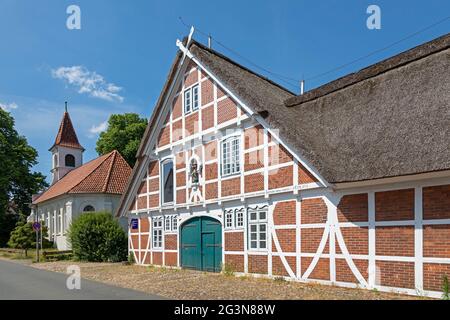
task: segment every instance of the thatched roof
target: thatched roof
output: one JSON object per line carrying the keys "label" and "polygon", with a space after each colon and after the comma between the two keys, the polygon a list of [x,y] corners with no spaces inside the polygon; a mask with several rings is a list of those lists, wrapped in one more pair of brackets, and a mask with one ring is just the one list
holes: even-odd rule
{"label": "thatched roof", "polygon": [[280,131],[280,136],[300,155],[315,167],[324,178],[331,183],[357,181],[413,174],[450,169],[450,72],[450,34],[441,37],[311,91],[302,96],[294,97],[291,93],[272,82],[235,63],[222,55],[195,42],[191,45],[190,50],[194,55],[251,108],[258,112],[264,112],[267,121],[271,127]]}

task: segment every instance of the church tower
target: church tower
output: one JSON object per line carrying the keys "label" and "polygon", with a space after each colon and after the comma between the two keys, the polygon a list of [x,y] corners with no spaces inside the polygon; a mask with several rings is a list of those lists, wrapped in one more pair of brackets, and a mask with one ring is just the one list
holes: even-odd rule
{"label": "church tower", "polygon": [[53,175],[52,185],[63,177],[70,171],[82,165],[83,163],[82,156],[85,149],[80,145],[67,109],[67,102],[65,102],[65,110],[54,144],[49,150],[52,154],[52,177]]}

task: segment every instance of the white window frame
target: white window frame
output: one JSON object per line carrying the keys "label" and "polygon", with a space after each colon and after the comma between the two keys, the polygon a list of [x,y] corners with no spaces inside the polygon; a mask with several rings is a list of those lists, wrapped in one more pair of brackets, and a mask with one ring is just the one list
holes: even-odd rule
{"label": "white window frame", "polygon": [[[160,164],[160,202],[161,206],[166,206],[173,205],[175,200],[176,192],[176,183],[175,179],[176,173],[175,161],[172,157],[168,157],[170,158],[163,159]],[[173,190],[172,201],[165,202],[164,191],[164,165],[168,163],[169,162],[173,163],[172,164],[172,182]]]}
{"label": "white window frame", "polygon": [[233,229],[234,227],[234,210],[225,210],[224,213],[224,225],[225,229]]}
{"label": "white window frame", "polygon": [[242,207],[241,209],[236,209],[235,212],[235,227],[238,228],[243,228],[244,226],[244,217],[245,211]]}
{"label": "white window frame", "polygon": [[184,112],[185,114],[189,114],[192,110],[192,93],[190,88],[186,89],[185,89],[183,93],[183,106]]}
{"label": "white window frame", "polygon": [[189,87],[184,89],[183,94],[183,108],[184,114],[189,114],[194,112],[200,109],[201,103],[201,92],[200,85],[199,83],[195,83],[195,84]]}
{"label": "white window frame", "polygon": [[[229,176],[238,175],[241,173],[242,167],[242,136],[241,132],[228,136],[222,139],[220,143],[220,165],[221,177],[225,177]],[[232,153],[233,147],[233,141],[237,141],[238,145],[237,144],[237,149],[238,154],[231,155],[230,162],[230,167],[229,171],[225,171],[225,165],[228,164],[224,162],[225,156],[224,149],[224,145],[229,144],[229,152]]]}
{"label": "white window frame", "polygon": [[172,216],[165,216],[164,219],[164,230],[166,231],[170,231],[168,232],[172,231]]}
{"label": "white window frame", "polygon": [[178,217],[177,215],[173,215],[172,218],[172,229],[174,232],[178,231]]}
{"label": "white window frame", "polygon": [[[268,225],[268,207],[262,208],[250,208],[247,210],[248,226],[248,245],[249,251],[267,251],[269,246]],[[260,218],[260,215],[263,211],[265,214],[265,218],[263,219]],[[251,218],[252,213],[256,213],[256,219]],[[252,238],[252,234],[256,234],[256,240]],[[252,242],[256,242],[256,247],[252,247]],[[261,246],[262,242],[265,242],[265,247]],[[253,226],[255,226],[255,231],[251,231]],[[261,234],[265,234],[264,240],[261,236]]]}
{"label": "white window frame", "polygon": [[163,217],[156,217],[152,219],[152,248],[157,249],[162,249],[162,244],[163,238],[162,240],[163,234]]}
{"label": "white window frame", "polygon": [[199,84],[195,84],[197,85],[192,86],[191,91],[192,89],[191,96],[192,103],[191,108],[192,112],[193,112],[197,111],[200,107],[200,88]]}

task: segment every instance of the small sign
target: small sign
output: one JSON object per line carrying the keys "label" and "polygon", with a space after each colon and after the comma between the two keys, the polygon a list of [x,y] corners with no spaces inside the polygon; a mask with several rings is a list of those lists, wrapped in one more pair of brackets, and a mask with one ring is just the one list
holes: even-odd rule
{"label": "small sign", "polygon": [[40,231],[41,227],[41,224],[38,222],[34,222],[32,226],[34,231]]}
{"label": "small sign", "polygon": [[132,219],[131,220],[131,229],[134,230],[138,229],[139,221],[138,219],[134,218]]}

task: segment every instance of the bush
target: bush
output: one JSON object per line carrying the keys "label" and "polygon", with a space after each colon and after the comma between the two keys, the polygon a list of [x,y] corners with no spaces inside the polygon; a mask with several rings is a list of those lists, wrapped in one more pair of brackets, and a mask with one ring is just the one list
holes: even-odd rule
{"label": "bush", "polygon": [[127,260],[127,235],[116,220],[114,220],[111,214],[107,212],[99,212],[97,213],[87,213],[74,220],[71,225],[68,232],[68,239],[72,247],[74,258],[81,261],[100,262],[118,262]]}

